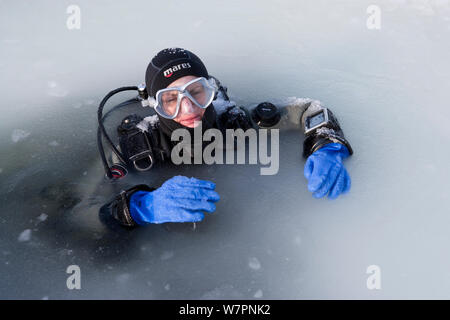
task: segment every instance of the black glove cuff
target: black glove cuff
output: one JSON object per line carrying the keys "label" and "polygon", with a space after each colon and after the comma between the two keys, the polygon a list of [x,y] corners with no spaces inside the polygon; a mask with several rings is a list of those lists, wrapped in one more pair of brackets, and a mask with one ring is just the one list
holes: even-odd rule
{"label": "black glove cuff", "polygon": [[129,227],[133,227],[137,226],[136,222],[132,218],[129,209],[129,201],[132,194],[138,191],[153,191],[157,189],[148,186],[144,184],[140,184],[126,190],[122,190],[112,201],[104,205],[100,210],[100,218],[104,223],[109,224],[109,220],[112,218],[123,226]]}
{"label": "black glove cuff", "polygon": [[325,145],[331,143],[340,143],[346,146],[351,156],[353,154],[353,150],[349,142],[345,139],[344,134],[337,119],[329,108],[328,111],[329,123],[324,126],[318,128],[311,132],[307,134],[303,146],[303,156],[306,158],[314,152]]}
{"label": "black glove cuff", "polygon": [[353,150],[351,146],[347,140],[343,137],[332,136],[324,135],[309,135],[305,140],[303,146],[303,158],[307,158],[313,153],[319,149],[327,144],[332,143],[340,143],[346,146],[349,151],[350,156],[353,154]]}

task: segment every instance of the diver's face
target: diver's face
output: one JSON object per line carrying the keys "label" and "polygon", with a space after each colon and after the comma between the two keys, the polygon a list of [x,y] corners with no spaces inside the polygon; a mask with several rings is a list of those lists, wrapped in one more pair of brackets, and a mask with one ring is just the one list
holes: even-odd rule
{"label": "diver's face", "polygon": [[[205,109],[200,108],[196,105],[187,97],[183,97],[180,103],[180,109],[178,115],[173,120],[179,123],[184,126],[188,127],[193,128],[198,125],[199,125],[205,111]],[[170,84],[167,88],[174,87],[180,87],[192,80],[198,78],[195,76],[185,76],[178,79]]]}

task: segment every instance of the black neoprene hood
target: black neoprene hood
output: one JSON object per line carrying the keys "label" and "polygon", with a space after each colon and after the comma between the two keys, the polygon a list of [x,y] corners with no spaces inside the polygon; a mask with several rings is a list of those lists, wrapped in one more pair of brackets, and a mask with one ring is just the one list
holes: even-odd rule
{"label": "black neoprene hood", "polygon": [[155,97],[157,91],[166,87],[174,81],[182,77],[191,75],[195,76],[208,78],[208,73],[206,68],[202,61],[193,53],[187,50],[180,48],[168,48],[160,51],[157,55],[153,57],[147,68],[145,77],[146,87],[149,96]]}

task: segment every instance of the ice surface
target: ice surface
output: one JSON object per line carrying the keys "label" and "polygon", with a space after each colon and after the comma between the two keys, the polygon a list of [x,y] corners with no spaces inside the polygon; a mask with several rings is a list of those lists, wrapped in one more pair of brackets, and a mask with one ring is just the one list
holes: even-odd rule
{"label": "ice surface", "polygon": [[47,92],[49,96],[58,97],[63,97],[67,96],[68,92],[68,90],[64,88],[61,84],[59,84],[55,81],[48,81],[48,88]]}
{"label": "ice surface", "polygon": [[131,275],[127,273],[123,273],[125,274],[119,274],[121,275],[117,276],[116,281],[122,284],[123,284],[127,283],[130,279]]}
{"label": "ice surface", "polygon": [[[0,265],[0,298],[53,299],[145,299],[257,299],[348,298],[367,299],[450,298],[449,211],[450,110],[448,106],[450,87],[450,2],[445,0],[313,1],[290,0],[254,2],[228,1],[211,6],[209,1],[171,3],[140,1],[131,5],[125,2],[102,4],[79,0],[82,17],[81,30],[66,30],[66,3],[17,1],[0,3],[0,33],[1,107],[0,144],[2,149],[0,194],[2,206],[0,218],[0,251],[5,260]],[[116,184],[106,183],[96,144],[97,105],[107,92],[118,87],[142,83],[148,62],[161,48],[178,46],[189,48],[204,61],[208,71],[228,87],[229,98],[241,107],[265,101],[280,101],[285,104],[318,100],[335,113],[356,153],[344,163],[352,179],[352,191],[334,201],[312,198],[303,175],[302,134],[296,131],[280,133],[280,170],[276,176],[259,176],[259,165],[167,166],[156,172],[128,177]],[[156,186],[177,173],[215,181],[220,198],[215,212],[196,225],[158,225],[129,231],[108,229],[97,218],[98,209],[121,189],[141,182]],[[149,108],[123,108],[104,123],[113,137],[122,118],[133,112],[149,117]],[[66,290],[66,267],[79,264],[82,274],[82,290]],[[377,4],[381,10],[381,30],[369,30],[366,25],[368,5]],[[367,289],[367,268],[374,264],[381,269],[381,290]],[[113,97],[105,110],[132,97],[130,92]],[[155,30],[155,26],[165,25],[145,41],[137,30]],[[222,112],[229,105],[217,103]],[[172,23],[165,23],[169,13]]]}
{"label": "ice surface", "polygon": [[16,129],[12,132],[11,136],[11,140],[15,143],[16,143],[26,138],[30,135],[30,133],[22,129]]}
{"label": "ice surface", "polygon": [[175,254],[171,251],[166,251],[164,252],[163,252],[160,258],[162,260],[166,260],[172,258],[174,255]]}

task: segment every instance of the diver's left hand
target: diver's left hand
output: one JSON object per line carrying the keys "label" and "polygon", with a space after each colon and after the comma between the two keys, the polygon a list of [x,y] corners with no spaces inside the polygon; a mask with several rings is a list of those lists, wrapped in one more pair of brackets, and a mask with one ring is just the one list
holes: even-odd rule
{"label": "diver's left hand", "polygon": [[337,198],[341,193],[345,193],[349,191],[351,186],[351,180],[349,175],[342,162],[342,160],[349,156],[349,151],[345,145],[337,143],[330,143],[319,149],[309,156],[305,164],[304,171],[304,175],[308,181],[308,190],[312,192],[315,198],[320,198],[326,195],[331,199]]}

